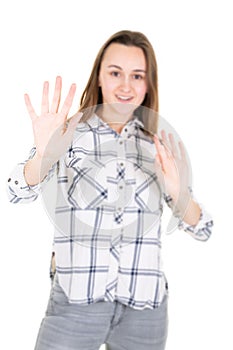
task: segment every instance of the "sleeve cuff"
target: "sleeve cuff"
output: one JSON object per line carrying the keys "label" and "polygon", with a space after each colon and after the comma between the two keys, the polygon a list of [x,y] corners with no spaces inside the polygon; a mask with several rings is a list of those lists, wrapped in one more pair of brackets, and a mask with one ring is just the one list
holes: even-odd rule
{"label": "sleeve cuff", "polygon": [[195,226],[190,225],[186,223],[181,219],[179,219],[178,228],[187,232],[196,239],[206,241],[204,240],[208,240],[212,232],[213,221],[211,216],[204,208],[200,203],[198,203],[201,209],[201,213],[199,221]]}
{"label": "sleeve cuff", "polygon": [[8,179],[8,184],[11,189],[16,193],[28,191],[32,190],[34,192],[38,194],[40,190],[40,184],[32,186],[29,186],[26,181],[24,175],[24,169],[25,163],[19,163],[11,173]]}

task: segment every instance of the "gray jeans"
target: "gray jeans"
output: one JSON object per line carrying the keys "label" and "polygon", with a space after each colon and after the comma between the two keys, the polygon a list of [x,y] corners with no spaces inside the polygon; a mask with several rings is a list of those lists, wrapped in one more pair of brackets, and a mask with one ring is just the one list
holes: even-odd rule
{"label": "gray jeans", "polygon": [[167,334],[168,317],[167,312],[167,294],[159,308],[153,310],[149,309],[139,310],[135,310],[118,302],[99,302],[88,305],[70,304],[62,289],[55,278],[51,291],[51,293],[45,317],[42,321],[37,340],[35,350],[98,350],[102,344],[106,344],[107,350],[164,350],[166,342]]}

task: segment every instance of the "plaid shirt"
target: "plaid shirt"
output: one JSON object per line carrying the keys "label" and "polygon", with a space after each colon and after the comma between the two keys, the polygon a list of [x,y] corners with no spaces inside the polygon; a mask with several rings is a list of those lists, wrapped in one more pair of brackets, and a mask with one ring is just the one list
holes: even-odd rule
{"label": "plaid shirt", "polygon": [[[157,180],[154,164],[156,150],[152,139],[145,135],[142,123],[136,118],[127,123],[120,134],[116,132],[100,119],[96,114],[86,122],[78,124],[71,147],[53,168],[42,183],[31,187],[26,184],[23,174],[24,162],[18,165],[11,174],[8,183],[10,199],[13,203],[34,201],[41,192],[48,211],[54,218],[55,233],[54,238],[54,247],[56,258],[56,270],[59,282],[70,302],[88,304],[102,300],[111,301],[117,300],[136,309],[157,308],[161,303],[167,288],[166,278],[161,268],[161,218],[163,207],[163,194]],[[207,240],[211,233],[212,220],[203,208],[200,220],[196,227],[192,227],[180,221],[178,225],[198,240]],[[57,195],[55,208],[51,203]],[[34,155],[36,149],[33,149],[30,158]]]}

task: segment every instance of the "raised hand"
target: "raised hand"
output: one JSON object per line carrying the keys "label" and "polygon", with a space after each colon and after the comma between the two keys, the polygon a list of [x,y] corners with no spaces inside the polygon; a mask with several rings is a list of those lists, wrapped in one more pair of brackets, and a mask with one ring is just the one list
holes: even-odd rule
{"label": "raised hand", "polygon": [[172,200],[171,207],[173,211],[174,215],[178,217],[188,224],[194,226],[198,223],[201,215],[201,209],[198,203],[194,201],[190,193],[189,187],[190,185],[191,171],[183,143],[179,141],[178,148],[172,134],[166,135],[165,131],[161,132],[162,139],[160,140],[157,135],[154,135],[154,141],[157,152],[155,162],[155,166],[163,191],[167,194],[171,196]]}
{"label": "raised hand", "polygon": [[25,94],[25,103],[32,122],[36,152],[33,158],[26,163],[24,172],[26,181],[30,185],[36,184],[42,181],[54,163],[56,163],[62,155],[64,155],[72,140],[76,125],[82,116],[82,113],[78,113],[68,120],[68,114],[71,108],[76,89],[76,85],[72,84],[62,106],[59,111],[62,85],[62,79],[58,76],[56,79],[55,90],[50,108],[49,103],[49,83],[45,81],[43,88],[41,111],[40,115],[37,115],[32,105],[28,94]]}
{"label": "raised hand", "polygon": [[59,111],[62,85],[62,79],[58,76],[56,79],[55,90],[50,108],[49,103],[49,82],[44,82],[40,115],[37,115],[32,105],[28,94],[25,94],[25,103],[32,122],[35,146],[36,146],[36,155],[40,158],[46,158],[56,161],[64,154],[72,139],[75,127],[82,115],[81,113],[76,115],[68,121],[68,114],[71,108],[76,89],[76,85],[72,84],[63,104]]}
{"label": "raised hand", "polygon": [[157,152],[156,157],[156,167],[159,174],[161,184],[164,186],[164,191],[171,196],[176,202],[180,196],[190,193],[188,189],[190,180],[189,178],[191,174],[190,171],[186,154],[184,146],[182,142],[178,142],[178,147],[172,134],[166,135],[164,129],[161,133],[161,141],[158,136],[159,135],[154,135],[154,140]]}

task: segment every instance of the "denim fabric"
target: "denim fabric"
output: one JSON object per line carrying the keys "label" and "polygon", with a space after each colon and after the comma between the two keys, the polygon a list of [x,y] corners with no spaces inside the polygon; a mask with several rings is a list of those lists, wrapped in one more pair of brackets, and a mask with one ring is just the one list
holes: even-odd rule
{"label": "denim fabric", "polygon": [[67,298],[59,284],[55,277],[53,284],[45,317],[42,321],[37,340],[35,350],[97,350],[105,343],[108,350],[164,350],[167,336],[168,317],[167,314],[167,293],[162,303],[158,308],[154,309],[135,310],[116,301],[112,302],[102,301],[87,305],[73,304],[69,303]]}

